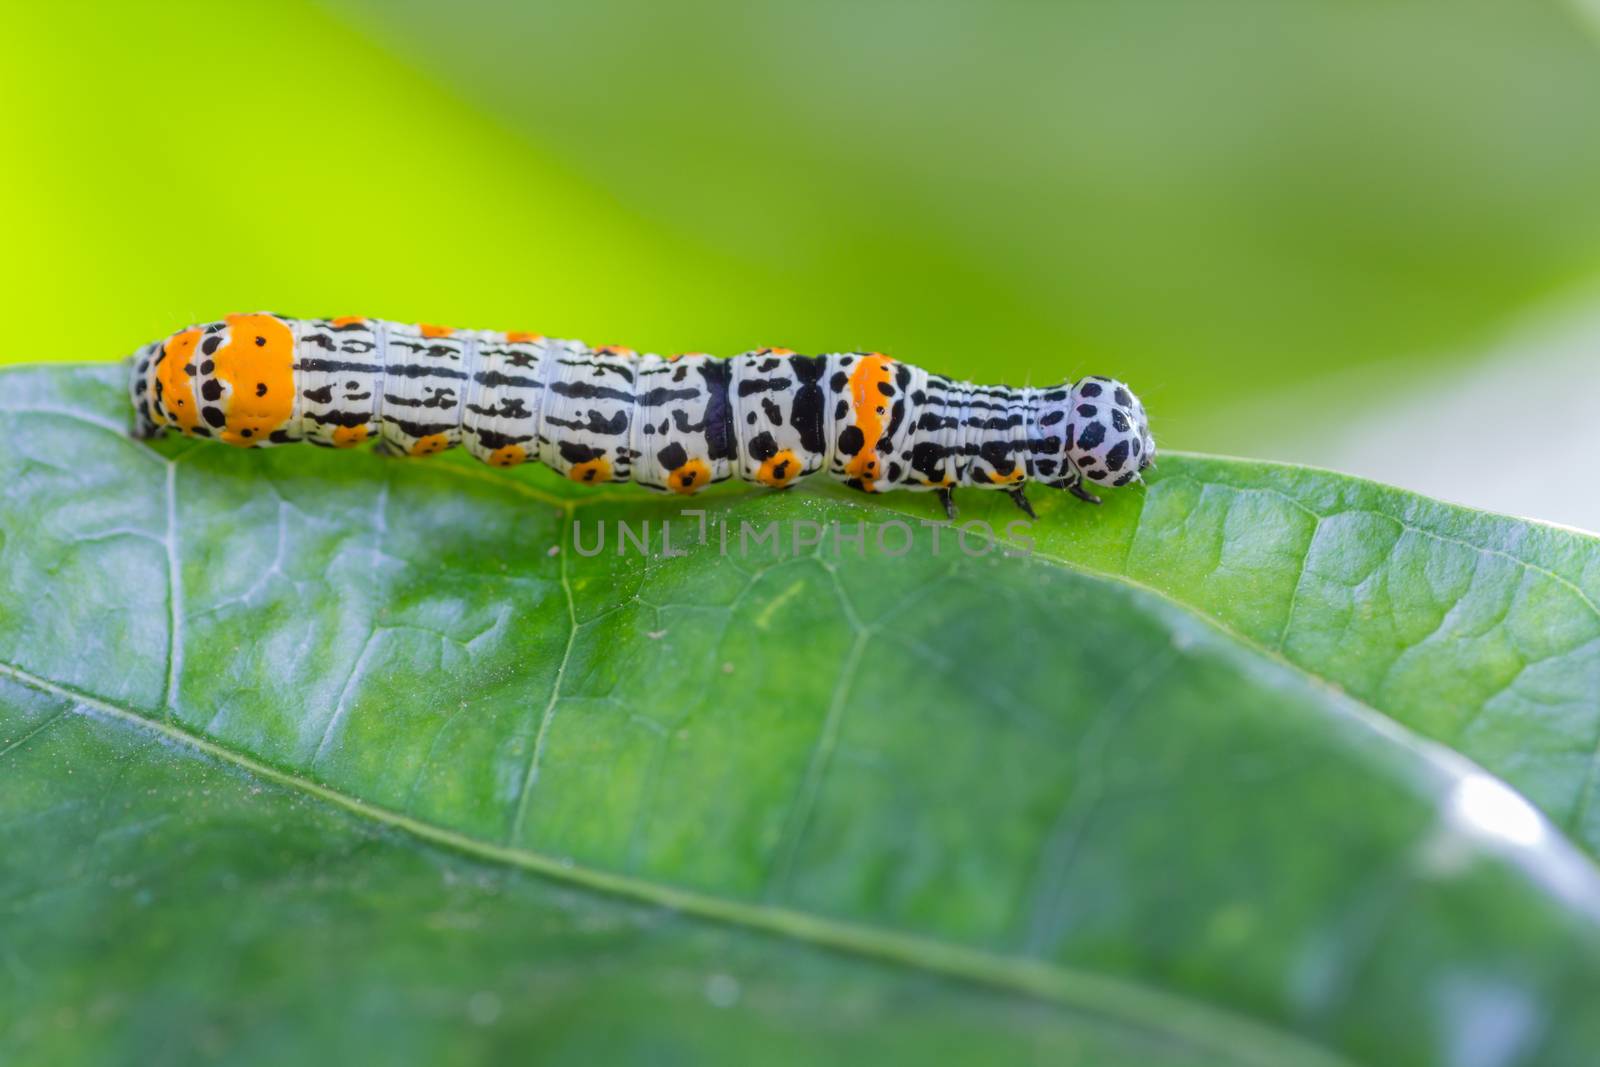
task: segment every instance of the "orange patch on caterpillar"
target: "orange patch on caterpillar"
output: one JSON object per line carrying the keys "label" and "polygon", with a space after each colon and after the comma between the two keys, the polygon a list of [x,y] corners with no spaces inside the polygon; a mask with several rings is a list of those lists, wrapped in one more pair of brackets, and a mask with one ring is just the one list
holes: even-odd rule
{"label": "orange patch on caterpillar", "polygon": [[354,426],[337,426],[332,433],[332,442],[335,447],[344,448],[354,447],[364,442],[368,436],[368,428],[366,424]]}
{"label": "orange patch on caterpillar", "polygon": [[851,477],[859,480],[864,490],[875,493],[874,481],[879,477],[879,462],[876,449],[884,431],[889,402],[880,386],[889,386],[893,376],[891,358],[874,353],[863,357],[849,378],[854,426],[862,432],[862,445],[846,465],[846,471]]}
{"label": "orange patch on caterpillar", "polygon": [[607,345],[592,349],[595,354],[601,356],[608,356],[631,357],[637,354],[633,349],[621,346]]}
{"label": "orange patch on caterpillar", "polygon": [[417,439],[410,447],[409,454],[413,456],[425,456],[432,455],[444,450],[448,445],[448,438],[443,432],[424,436]]}
{"label": "orange patch on caterpillar", "polygon": [[544,340],[544,335],[532,332],[518,331],[506,332],[505,339],[507,343],[535,343]]}
{"label": "orange patch on caterpillar", "polygon": [[763,462],[756,474],[756,480],[762,484],[774,488],[782,488],[794,479],[800,471],[800,464],[794,453],[789,450],[782,450]]}
{"label": "orange patch on caterpillar", "polygon": [[678,493],[688,495],[696,493],[710,482],[711,472],[707,464],[699,459],[692,459],[671,472],[668,479],[668,485],[671,490]]}
{"label": "orange patch on caterpillar", "polygon": [[226,421],[219,437],[226,442],[246,448],[265,441],[273,431],[284,428],[293,413],[295,397],[293,333],[285,322],[269,314],[228,315],[228,342],[214,354],[216,379],[230,387],[224,408]]}
{"label": "orange patch on caterpillar", "polygon": [[953,486],[955,483],[953,477],[947,475],[937,482],[926,479],[921,480],[923,485],[930,488],[945,488]]}
{"label": "orange patch on caterpillar", "polygon": [[442,338],[452,336],[455,332],[454,328],[435,324],[419,324],[420,335],[425,338]]}
{"label": "orange patch on caterpillar", "polygon": [[491,452],[488,458],[488,463],[494,466],[507,467],[518,465],[526,461],[527,457],[526,451],[521,445],[510,444],[498,448]]}
{"label": "orange patch on caterpillar", "polygon": [[760,354],[769,356],[784,357],[791,356],[796,354],[794,350],[780,347],[767,347],[760,350]]}
{"label": "orange patch on caterpillar", "polygon": [[[193,358],[197,344],[202,335],[201,330],[189,330],[170,337],[157,358],[155,373],[162,386],[161,405],[151,405],[152,416],[158,424],[167,424],[167,415],[185,432],[193,430],[199,423],[199,413],[193,393],[191,372],[185,369]],[[165,416],[160,409],[166,408]]]}
{"label": "orange patch on caterpillar", "polygon": [[1025,477],[1025,472],[1021,466],[1016,466],[1009,474],[1003,475],[996,473],[991,478],[992,484],[1011,484],[1023,481]]}
{"label": "orange patch on caterpillar", "polygon": [[330,320],[330,325],[335,328],[341,328],[363,324],[366,322],[366,318],[362,316],[340,316]]}
{"label": "orange patch on caterpillar", "polygon": [[567,476],[570,480],[587,484],[596,484],[608,482],[611,476],[611,466],[608,460],[602,456],[576,464],[569,470]]}

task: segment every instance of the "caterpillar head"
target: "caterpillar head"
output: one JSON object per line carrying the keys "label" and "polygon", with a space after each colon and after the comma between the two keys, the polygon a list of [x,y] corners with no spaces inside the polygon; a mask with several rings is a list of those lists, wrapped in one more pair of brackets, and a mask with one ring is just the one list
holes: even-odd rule
{"label": "caterpillar head", "polygon": [[1072,390],[1068,411],[1067,452],[1071,461],[1086,480],[1105,486],[1123,486],[1134,480],[1153,462],[1156,450],[1143,405],[1123,383],[1109,378],[1092,376],[1083,379]]}

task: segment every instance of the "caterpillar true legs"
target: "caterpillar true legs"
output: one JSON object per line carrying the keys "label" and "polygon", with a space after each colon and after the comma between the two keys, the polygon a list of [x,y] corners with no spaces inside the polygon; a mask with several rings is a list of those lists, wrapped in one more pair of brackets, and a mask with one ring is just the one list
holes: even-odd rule
{"label": "caterpillar true legs", "polygon": [[389,454],[428,455],[460,444],[482,461],[502,467],[537,459],[580,483],[635,482],[653,489],[687,494],[732,477],[779,489],[820,471],[865,493],[902,489],[937,492],[953,518],[953,488],[1001,489],[1032,517],[1024,486],[1033,481],[1099,503],[1083,484],[1126,486],[1154,461],[1155,447],[1143,406],[1124,384],[1099,376],[1040,390],[958,382],[873,352],[805,356],[783,349],[761,349],[724,360],[698,354],[665,357],[520,333],[457,330],[352,317],[303,321],[261,312],[185,329],[135,352],[131,389],[138,437],[173,431],[247,447],[303,441],[346,448],[374,439]]}

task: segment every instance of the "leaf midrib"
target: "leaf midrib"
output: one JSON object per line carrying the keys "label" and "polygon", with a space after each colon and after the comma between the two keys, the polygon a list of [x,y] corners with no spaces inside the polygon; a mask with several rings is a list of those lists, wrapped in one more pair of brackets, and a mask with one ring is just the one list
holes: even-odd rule
{"label": "leaf midrib", "polygon": [[[1356,1067],[1355,1063],[1301,1036],[1186,996],[1027,958],[1001,955],[965,946],[756,901],[741,901],[574,863],[570,860],[487,841],[384,807],[242,753],[172,722],[153,719],[102,698],[0,661],[0,674],[32,689],[70,701],[74,713],[107,718],[152,733],[259,778],[339,808],[362,819],[482,861],[516,869],[602,893],[781,938],[1036,999],[1206,1050],[1234,1061],[1276,1067],[1289,1063],[1320,1067]],[[39,727],[40,731],[63,718],[59,713]]]}

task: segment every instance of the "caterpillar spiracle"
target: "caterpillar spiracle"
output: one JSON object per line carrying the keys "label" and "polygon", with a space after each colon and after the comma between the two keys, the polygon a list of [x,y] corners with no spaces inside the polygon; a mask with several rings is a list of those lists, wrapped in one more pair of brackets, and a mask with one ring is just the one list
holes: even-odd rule
{"label": "caterpillar spiracle", "polygon": [[490,465],[508,467],[534,459],[581,483],[635,482],[652,489],[687,494],[732,477],[778,489],[819,471],[869,494],[896,489],[937,492],[953,517],[952,488],[1002,489],[1031,516],[1023,487],[1031,481],[1098,503],[1083,485],[1122,486],[1139,478],[1156,456],[1143,405],[1123,383],[1096,375],[1045,389],[986,386],[953,380],[877,353],[849,352],[810,356],[768,347],[722,360],[698,353],[666,357],[526,333],[458,330],[361,318],[297,319],[257,312],[185,329],[136,351],[131,386],[136,436],[149,438],[171,430],[247,448],[300,441],[346,448],[374,439],[386,454],[428,455],[459,445]]}

